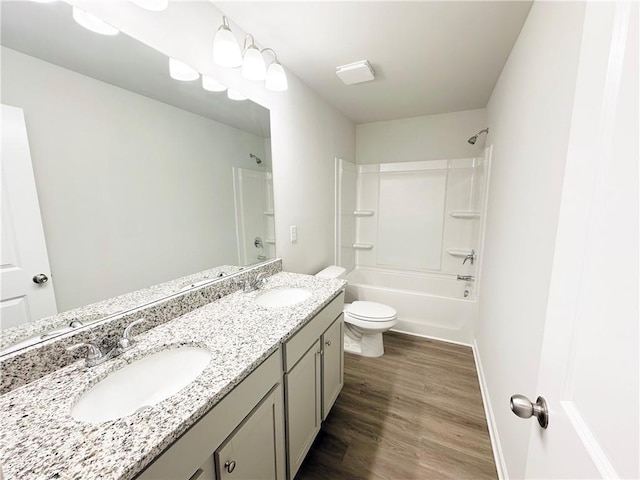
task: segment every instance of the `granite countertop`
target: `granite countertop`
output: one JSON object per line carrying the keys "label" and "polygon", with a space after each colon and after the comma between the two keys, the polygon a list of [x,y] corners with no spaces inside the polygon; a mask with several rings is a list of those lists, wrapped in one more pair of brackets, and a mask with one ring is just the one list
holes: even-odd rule
{"label": "granite countertop", "polygon": [[[5,480],[56,479],[132,479],[249,374],[273,352],[335,297],[346,286],[344,281],[283,272],[268,278],[266,285],[260,290],[249,293],[236,292],[137,336],[135,348],[104,364],[89,369],[79,361],[0,397],[0,460]],[[121,419],[97,424],[75,421],[70,414],[71,406],[79,396],[109,373],[147,355],[166,348],[174,348],[182,345],[193,345],[207,348],[212,356],[210,363],[194,381],[178,393],[150,408]],[[313,293],[310,298],[294,306],[270,309],[259,306],[253,299],[265,291],[282,286],[306,288]]]}
{"label": "granite countertop", "polygon": [[241,267],[230,265],[223,265],[206,270],[124,294],[70,310],[32,322],[0,331],[0,349],[8,349],[1,353],[10,353],[10,347],[24,348],[24,347],[41,341],[40,335],[57,330],[65,334],[73,329],[69,326],[72,321],[77,320],[86,325],[110,316],[130,310],[177,293],[194,283],[207,280],[212,281],[240,271]]}

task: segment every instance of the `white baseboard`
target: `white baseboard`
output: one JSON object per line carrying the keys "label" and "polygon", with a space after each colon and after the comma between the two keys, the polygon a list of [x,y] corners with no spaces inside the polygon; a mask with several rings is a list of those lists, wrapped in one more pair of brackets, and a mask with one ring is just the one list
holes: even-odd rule
{"label": "white baseboard", "polygon": [[468,326],[464,326],[460,328],[446,328],[442,326],[434,325],[427,322],[398,317],[398,321],[392,330],[395,331],[412,335],[439,340],[462,345],[471,346],[472,337]]}
{"label": "white baseboard", "polygon": [[405,330],[401,328],[397,328],[393,327],[390,331],[412,336],[420,337],[443,342],[459,345],[465,346],[473,348],[472,344],[463,342],[437,336],[420,333],[413,331]]}
{"label": "white baseboard", "polygon": [[508,480],[507,470],[495,421],[486,383],[484,373],[480,359],[477,342],[474,340],[472,347],[483,403],[485,414],[487,421],[492,448],[498,476],[499,480]]}

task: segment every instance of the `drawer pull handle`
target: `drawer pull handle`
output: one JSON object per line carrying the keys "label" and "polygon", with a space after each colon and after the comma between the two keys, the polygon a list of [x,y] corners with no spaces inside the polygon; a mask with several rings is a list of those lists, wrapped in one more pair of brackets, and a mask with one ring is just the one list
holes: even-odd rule
{"label": "drawer pull handle", "polygon": [[327,347],[331,346],[331,342],[332,341],[328,340],[326,342],[325,340],[325,344]]}
{"label": "drawer pull handle", "polygon": [[230,474],[234,471],[236,466],[236,462],[232,460],[233,461],[226,461],[224,466],[229,474]]}

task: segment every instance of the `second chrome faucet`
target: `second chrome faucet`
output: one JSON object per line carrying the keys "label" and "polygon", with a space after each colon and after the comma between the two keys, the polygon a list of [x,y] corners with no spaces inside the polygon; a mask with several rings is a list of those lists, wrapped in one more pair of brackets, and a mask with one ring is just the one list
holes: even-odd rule
{"label": "second chrome faucet", "polygon": [[66,351],[73,351],[82,347],[87,347],[88,351],[85,360],[85,365],[91,367],[102,364],[110,359],[114,358],[131,349],[136,343],[131,335],[131,331],[133,327],[145,321],[145,318],[141,318],[128,325],[125,329],[122,337],[118,342],[116,346],[106,353],[103,353],[100,348],[93,343],[85,342],[80,343],[67,347]]}

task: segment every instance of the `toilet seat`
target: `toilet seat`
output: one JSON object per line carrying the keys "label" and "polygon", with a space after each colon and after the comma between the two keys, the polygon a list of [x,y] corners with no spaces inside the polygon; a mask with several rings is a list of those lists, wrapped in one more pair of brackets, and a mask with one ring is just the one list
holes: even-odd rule
{"label": "toilet seat", "polygon": [[355,301],[345,307],[344,313],[356,320],[359,320],[365,322],[389,322],[394,320],[397,318],[397,314],[396,310],[389,306],[380,303],[367,301]]}

